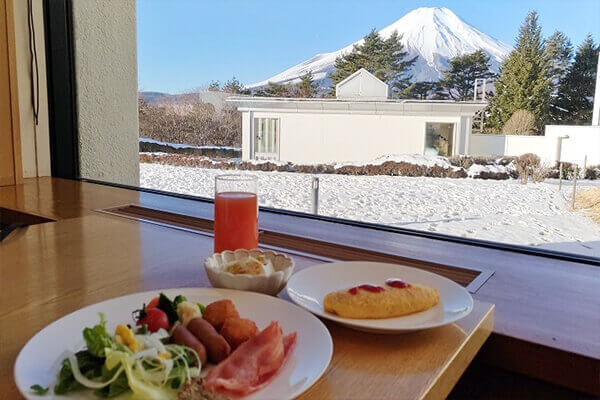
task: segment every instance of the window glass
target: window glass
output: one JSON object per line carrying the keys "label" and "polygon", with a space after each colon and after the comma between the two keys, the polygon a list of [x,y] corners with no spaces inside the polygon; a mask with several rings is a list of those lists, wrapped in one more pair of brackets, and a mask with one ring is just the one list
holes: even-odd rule
{"label": "window glass", "polygon": [[279,157],[278,151],[279,125],[278,119],[272,118],[254,118],[254,158],[259,159],[278,159]]}
{"label": "window glass", "polygon": [[442,123],[426,123],[426,134],[425,155],[440,156],[449,156],[453,155],[453,146],[454,124]]}
{"label": "window glass", "polygon": [[[600,258],[600,118],[593,112],[600,37],[600,2],[582,2],[565,14],[562,4],[543,1],[513,2],[500,10],[495,3],[455,1],[443,7],[422,7],[419,1],[390,2],[377,0],[342,6],[338,1],[308,1],[300,9],[284,2],[202,2],[141,0],[137,2],[137,29],[139,108],[139,180],[142,187],[213,198],[214,176],[236,169],[259,177],[259,203],[263,206],[384,225],[458,237],[596,257]],[[311,183],[313,177],[320,177],[318,206],[312,205]]]}

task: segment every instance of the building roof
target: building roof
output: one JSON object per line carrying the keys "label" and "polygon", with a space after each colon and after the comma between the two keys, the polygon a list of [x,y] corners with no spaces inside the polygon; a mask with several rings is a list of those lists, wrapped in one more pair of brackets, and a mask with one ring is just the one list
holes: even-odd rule
{"label": "building roof", "polygon": [[264,111],[297,112],[358,113],[407,115],[429,115],[433,114],[446,115],[472,115],[486,107],[487,103],[483,101],[468,101],[460,102],[449,100],[386,99],[362,99],[310,98],[288,98],[245,96],[230,96],[226,101],[236,107],[241,111]]}
{"label": "building roof", "polygon": [[340,82],[335,86],[336,98],[341,99],[371,99],[373,100],[388,99],[389,89],[388,85],[364,68],[361,68]]}

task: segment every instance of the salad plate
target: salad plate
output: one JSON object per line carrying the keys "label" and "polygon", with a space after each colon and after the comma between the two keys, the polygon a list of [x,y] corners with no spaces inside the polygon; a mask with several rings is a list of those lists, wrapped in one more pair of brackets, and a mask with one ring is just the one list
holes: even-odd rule
{"label": "salad plate", "polygon": [[[231,300],[241,315],[254,321],[260,330],[266,327],[273,321],[277,321],[284,333],[297,332],[295,347],[277,374],[265,387],[243,398],[248,400],[261,399],[289,399],[297,397],[315,383],[324,372],[331,361],[333,345],[329,332],[321,321],[311,314],[289,302],[274,297],[256,293],[224,289],[202,288],[160,289],[166,296],[173,297],[183,294],[189,301],[205,304],[224,299]],[[148,291],[115,298],[85,307],[61,318],[47,326],[30,339],[18,355],[14,368],[14,376],[17,387],[23,396],[28,399],[52,398],[57,399],[98,399],[92,391],[79,391],[72,394],[60,396],[54,395],[51,388],[47,396],[41,397],[34,394],[30,388],[33,384],[48,388],[55,382],[63,360],[69,352],[77,352],[86,346],[82,336],[83,328],[97,325],[100,312],[105,315],[107,332],[114,332],[118,324],[132,324],[132,311],[156,296],[159,291]]]}
{"label": "salad plate", "polygon": [[[329,263],[307,268],[293,275],[287,283],[287,292],[292,301],[316,315],[339,323],[351,328],[368,332],[379,333],[404,333],[443,326],[457,321],[465,317],[473,310],[473,300],[469,292],[463,287],[451,280],[436,274],[419,269],[401,265],[373,262],[357,262],[349,262]],[[428,310],[398,317],[375,319],[358,319],[344,318],[324,310],[324,299],[326,295],[332,292],[365,284],[382,285],[387,279],[398,279],[408,282],[432,287],[439,291],[439,302]]]}

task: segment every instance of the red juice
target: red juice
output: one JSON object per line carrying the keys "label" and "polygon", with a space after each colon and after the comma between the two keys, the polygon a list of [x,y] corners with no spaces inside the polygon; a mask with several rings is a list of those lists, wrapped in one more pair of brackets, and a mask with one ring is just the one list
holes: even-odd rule
{"label": "red juice", "polygon": [[243,192],[222,192],[215,195],[214,240],[214,249],[215,253],[221,252],[225,250],[248,249],[252,249],[258,247],[258,214],[257,195],[253,193]]}

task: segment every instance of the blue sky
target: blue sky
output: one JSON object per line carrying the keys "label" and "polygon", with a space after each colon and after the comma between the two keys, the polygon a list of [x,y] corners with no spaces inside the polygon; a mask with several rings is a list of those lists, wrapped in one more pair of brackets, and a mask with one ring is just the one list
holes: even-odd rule
{"label": "blue sky", "polygon": [[205,86],[212,80],[225,81],[235,75],[243,84],[263,80],[317,54],[336,50],[361,38],[373,28],[380,29],[394,22],[413,9],[425,6],[446,7],[454,11],[460,18],[493,37],[513,45],[519,27],[529,10],[534,9],[538,11],[544,34],[548,36],[556,29],[563,31],[575,45],[579,44],[589,31],[597,43],[600,38],[600,0],[400,0],[170,0],[137,0],[138,51],[138,85],[141,90],[177,93]]}

